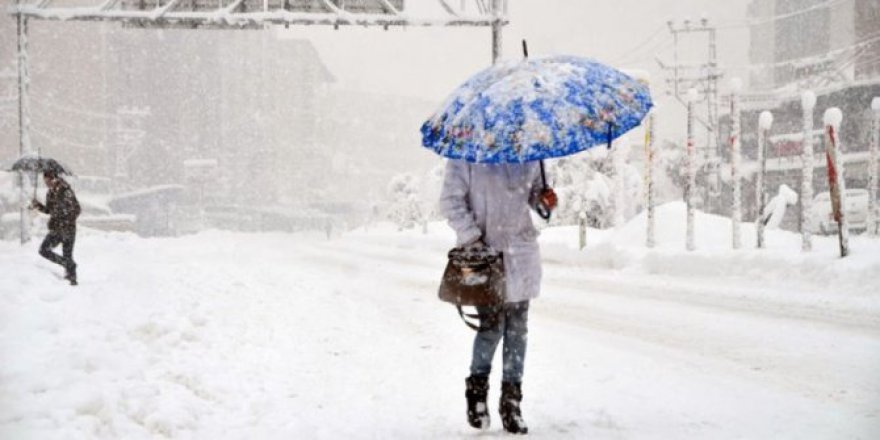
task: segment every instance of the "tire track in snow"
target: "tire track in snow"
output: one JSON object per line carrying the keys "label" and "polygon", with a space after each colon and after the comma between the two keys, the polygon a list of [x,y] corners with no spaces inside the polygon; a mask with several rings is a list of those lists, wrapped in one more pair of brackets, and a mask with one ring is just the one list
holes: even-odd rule
{"label": "tire track in snow", "polygon": [[[858,366],[858,355],[852,350],[840,350],[833,340],[850,342],[873,353],[880,353],[880,316],[870,311],[837,308],[758,297],[763,291],[770,297],[774,289],[750,290],[739,287],[703,286],[690,280],[677,280],[648,274],[636,280],[611,279],[591,268],[575,275],[576,266],[560,269],[558,264],[545,271],[544,294],[534,307],[539,317],[628,340],[630,349],[638,351],[661,351],[676,362],[724,370],[733,375],[813,399],[829,402],[858,406],[868,413],[880,394],[878,383],[870,379],[869,366]],[[442,268],[427,259],[405,258],[395,246],[363,246],[359,243],[351,249],[324,248],[329,252],[342,254],[331,258],[377,259],[415,269],[404,276],[397,274],[399,283],[414,283],[435,288],[439,280],[419,281],[419,274],[439,273]],[[791,332],[815,335],[822,342],[814,342],[810,353],[791,352],[785,338],[776,338],[774,334]],[[661,309],[699,318],[696,323],[665,322]],[[741,334],[736,328],[765,328],[767,337]],[[625,310],[633,308],[643,309],[637,314],[620,313],[617,309]],[[863,360],[875,366],[880,360],[869,356]],[[832,359],[839,354],[843,359]]]}
{"label": "tire track in snow", "polygon": [[545,284],[556,288],[576,289],[584,294],[621,295],[640,300],[666,303],[675,302],[691,306],[732,313],[801,321],[808,323],[822,324],[865,334],[878,334],[880,330],[880,313],[862,310],[826,307],[802,303],[787,302],[769,298],[755,298],[762,291],[768,292],[768,297],[772,295],[773,289],[765,289],[757,291],[749,289],[725,287],[718,285],[711,287],[695,285],[689,282],[670,281],[667,277],[660,278],[661,283],[652,283],[648,280],[612,280],[596,274],[586,274],[582,277],[568,275],[545,277]]}
{"label": "tire track in snow", "polygon": [[627,347],[635,352],[655,354],[697,370],[718,372],[725,371],[730,375],[823,402],[855,406],[868,417],[880,416],[877,405],[880,394],[880,383],[872,372],[872,366],[880,364],[880,341],[878,337],[796,321],[771,319],[761,316],[754,317],[739,313],[719,313],[711,309],[699,308],[682,309],[678,304],[660,304],[635,297],[598,291],[586,294],[571,287],[568,293],[577,293],[589,299],[575,302],[552,298],[536,303],[534,309],[536,315],[552,322],[604,335],[593,340],[612,341],[617,348]]}
{"label": "tire track in snow", "polygon": [[[690,280],[675,279],[667,276],[641,275],[639,279],[626,280],[624,274],[612,280],[608,275],[599,274],[596,269],[545,263],[542,297],[552,297],[555,288],[577,288],[586,294],[596,291],[667,303],[675,302],[691,306],[714,309],[720,311],[820,323],[870,334],[880,333],[880,312],[841,307],[833,304],[816,305],[805,303],[797,303],[771,298],[777,289],[764,287],[757,289],[737,287],[728,287],[718,284],[711,286],[701,286]],[[429,270],[434,278],[421,282],[410,276],[404,278],[419,286],[432,285],[435,290],[445,263],[445,253],[438,257],[436,263],[427,259],[418,259],[401,256],[399,247],[360,243],[356,246],[342,249],[333,244],[320,246],[334,253],[332,258],[345,260],[352,256],[382,260],[406,267]],[[761,292],[767,292],[766,297],[759,297]],[[581,270],[577,275],[571,272]]]}

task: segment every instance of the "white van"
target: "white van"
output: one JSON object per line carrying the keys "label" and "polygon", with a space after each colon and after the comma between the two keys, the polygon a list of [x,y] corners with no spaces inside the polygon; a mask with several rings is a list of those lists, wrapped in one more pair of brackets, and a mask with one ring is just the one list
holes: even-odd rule
{"label": "white van", "polygon": [[[846,204],[845,213],[850,231],[864,231],[867,229],[868,193],[866,189],[858,188],[846,189]],[[837,232],[838,225],[833,216],[830,198],[830,193],[826,191],[816,195],[813,201],[814,225],[813,231],[823,234],[832,234]]]}

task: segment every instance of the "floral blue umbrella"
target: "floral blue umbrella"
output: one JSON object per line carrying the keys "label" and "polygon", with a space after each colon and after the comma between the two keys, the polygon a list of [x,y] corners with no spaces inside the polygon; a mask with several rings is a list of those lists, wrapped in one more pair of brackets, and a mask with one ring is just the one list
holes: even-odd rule
{"label": "floral blue umbrella", "polygon": [[600,144],[610,144],[612,140],[639,125],[652,106],[650,93],[646,85],[615,69],[592,60],[573,56],[557,56],[499,63],[475,75],[453,92],[443,106],[421,126],[422,144],[445,157],[476,163],[520,163],[570,155]]}

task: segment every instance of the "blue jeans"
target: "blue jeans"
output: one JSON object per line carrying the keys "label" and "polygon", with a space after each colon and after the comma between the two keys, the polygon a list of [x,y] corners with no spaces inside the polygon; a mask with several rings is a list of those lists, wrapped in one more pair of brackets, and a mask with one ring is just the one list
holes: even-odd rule
{"label": "blue jeans", "polygon": [[505,303],[495,322],[489,316],[492,312],[492,308],[476,308],[481,316],[481,326],[489,328],[477,332],[474,340],[471,372],[471,376],[488,376],[491,371],[493,357],[499,342],[504,338],[502,355],[503,367],[502,382],[522,383],[527,342],[527,328],[529,301],[523,301],[514,303]]}

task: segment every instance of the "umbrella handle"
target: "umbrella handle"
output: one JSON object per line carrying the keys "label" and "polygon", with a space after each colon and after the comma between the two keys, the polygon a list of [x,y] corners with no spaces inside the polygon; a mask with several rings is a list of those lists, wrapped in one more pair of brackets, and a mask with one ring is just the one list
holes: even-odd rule
{"label": "umbrella handle", "polygon": [[525,39],[523,39],[522,42],[522,47],[523,51],[524,59],[527,59],[528,57],[528,50],[527,43]]}
{"label": "umbrella handle", "polygon": [[[551,211],[545,208],[541,203],[536,203],[535,209],[539,216],[543,219],[549,221],[551,215]],[[539,161],[542,184],[542,190],[546,190],[548,187],[546,181],[546,177],[544,165],[543,160]]]}
{"label": "umbrella handle", "polygon": [[548,221],[549,222],[552,212],[539,203],[535,205],[535,209],[538,215],[543,219]]}

